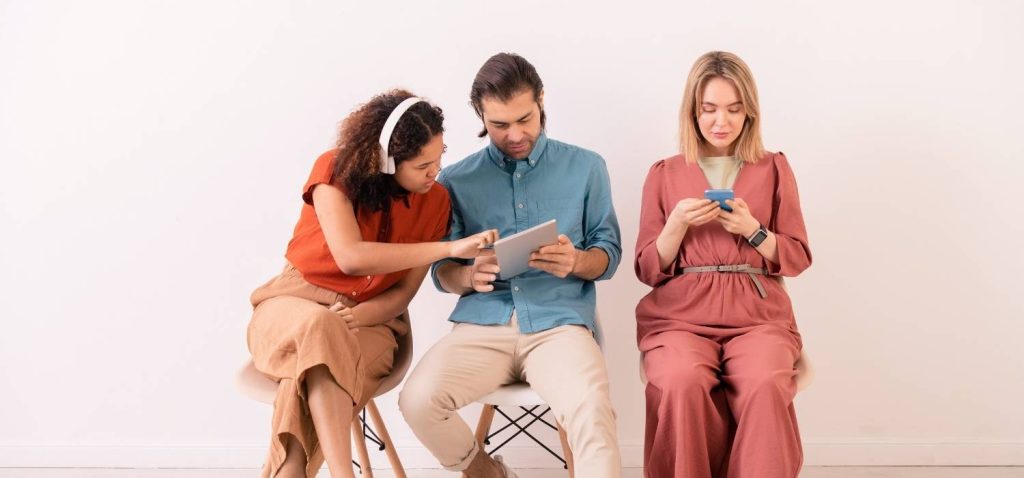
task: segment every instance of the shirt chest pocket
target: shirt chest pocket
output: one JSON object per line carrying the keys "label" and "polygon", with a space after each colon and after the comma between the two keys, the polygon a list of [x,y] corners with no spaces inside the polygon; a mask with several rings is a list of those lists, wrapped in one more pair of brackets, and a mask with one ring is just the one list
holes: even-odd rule
{"label": "shirt chest pocket", "polygon": [[559,234],[565,234],[578,248],[583,245],[584,222],[583,217],[583,199],[576,197],[548,199],[534,201],[534,207],[537,215],[535,219],[537,224],[553,219],[557,221]]}

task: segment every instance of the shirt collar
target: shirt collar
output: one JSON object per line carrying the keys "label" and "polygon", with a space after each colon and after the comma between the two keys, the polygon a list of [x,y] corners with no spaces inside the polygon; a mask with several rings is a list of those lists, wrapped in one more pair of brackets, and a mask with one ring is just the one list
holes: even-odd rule
{"label": "shirt collar", "polygon": [[[531,167],[536,167],[540,161],[544,154],[548,141],[546,133],[542,132],[538,137],[533,149],[524,161]],[[506,155],[491,142],[486,148],[487,154],[491,161],[499,167],[504,169],[508,164],[516,161]]]}

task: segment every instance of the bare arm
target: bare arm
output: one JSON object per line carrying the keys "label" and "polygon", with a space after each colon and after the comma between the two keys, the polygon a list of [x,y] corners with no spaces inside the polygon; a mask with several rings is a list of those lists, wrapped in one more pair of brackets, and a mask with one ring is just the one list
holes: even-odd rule
{"label": "bare arm", "polygon": [[467,272],[473,266],[467,265],[462,265],[452,262],[439,265],[436,271],[436,275],[443,289],[451,293],[462,295],[469,293],[472,289],[468,287],[469,283]]}
{"label": "bare arm", "polygon": [[609,264],[609,258],[607,252],[597,246],[586,250],[577,250],[575,267],[572,270],[572,274],[577,277],[586,280],[594,280],[603,275]]}
{"label": "bare arm", "polygon": [[[761,225],[751,214],[748,206],[743,199],[739,198],[733,200],[726,200],[734,212],[722,212],[718,220],[728,232],[748,238],[754,234]],[[772,231],[768,231],[767,238],[755,249],[760,255],[774,264],[778,264],[779,260],[778,256],[777,237]]]}
{"label": "bare arm", "polygon": [[[774,232],[768,230],[766,239],[757,247],[755,248],[757,252],[769,261],[775,264],[779,263],[777,243],[777,238]],[[751,234],[744,237],[748,237],[754,233],[752,231]]]}
{"label": "bare arm", "polygon": [[331,254],[341,271],[349,275],[371,275],[384,274],[426,265],[447,257],[471,258],[476,256],[479,247],[494,241],[497,231],[486,231],[457,241],[399,244],[364,241],[361,236],[351,201],[340,189],[332,185],[320,184],[315,187],[312,194],[316,214]]}
{"label": "bare arm", "polygon": [[350,328],[365,327],[385,323],[404,312],[419,288],[428,270],[428,266],[421,266],[411,270],[396,284],[380,294],[351,308],[347,308],[338,304],[331,308],[345,320]]}
{"label": "bare arm", "polygon": [[679,250],[687,230],[687,226],[671,222],[667,222],[656,240],[656,247],[658,255],[660,270],[664,272],[679,254]]}
{"label": "bare arm", "polygon": [[576,249],[570,239],[564,235],[559,235],[557,244],[542,247],[531,254],[529,263],[530,267],[542,270],[560,278],[564,278],[571,274],[581,279],[588,280],[594,280],[603,275],[607,268],[610,260],[607,252],[597,246],[584,250]]}
{"label": "bare arm", "polygon": [[666,219],[665,225],[656,240],[656,245],[660,267],[663,272],[679,256],[681,244],[690,225],[698,226],[709,222],[718,216],[720,209],[717,202],[705,199],[687,198],[678,202]]}

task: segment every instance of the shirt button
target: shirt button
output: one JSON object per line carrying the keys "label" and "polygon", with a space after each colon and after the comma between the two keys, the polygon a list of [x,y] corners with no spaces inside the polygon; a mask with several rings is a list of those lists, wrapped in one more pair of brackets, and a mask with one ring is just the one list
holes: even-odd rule
{"label": "shirt button", "polygon": [[522,176],[522,174],[520,173],[516,173],[515,177],[517,178],[521,178]]}
{"label": "shirt button", "polygon": [[372,276],[368,276],[365,278],[369,281],[373,280],[372,279]]}
{"label": "shirt button", "polygon": [[513,290],[517,292],[521,289],[517,286],[514,286],[513,289]]}
{"label": "shirt button", "polygon": [[525,206],[521,203],[520,203],[516,206],[520,209],[521,209]]}
{"label": "shirt button", "polygon": [[354,290],[352,293],[352,296],[356,296],[357,294],[356,290],[355,292]]}

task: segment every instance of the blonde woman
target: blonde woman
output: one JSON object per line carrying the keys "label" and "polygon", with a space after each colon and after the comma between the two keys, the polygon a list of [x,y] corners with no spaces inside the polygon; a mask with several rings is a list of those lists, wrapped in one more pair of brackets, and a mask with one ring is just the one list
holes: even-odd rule
{"label": "blonde woman", "polygon": [[[724,52],[710,52],[697,59],[688,78],[680,114],[681,154],[656,162],[645,181],[635,263],[638,279],[654,288],[637,306],[638,340],[648,381],[646,392],[645,472],[647,477],[797,477],[803,459],[793,402],[796,390],[794,365],[800,355],[801,343],[790,300],[778,276],[796,276],[810,265],[811,257],[794,176],[784,155],[763,150],[757,90],[750,70],[738,56]],[[735,199],[705,200],[706,189],[731,190]]]}

